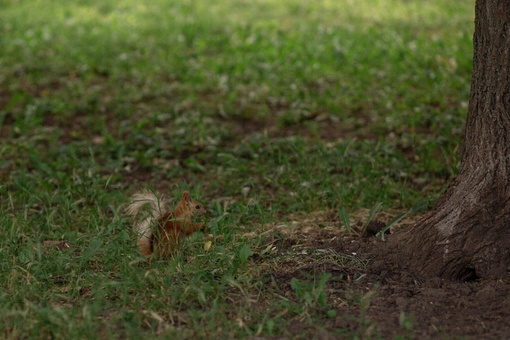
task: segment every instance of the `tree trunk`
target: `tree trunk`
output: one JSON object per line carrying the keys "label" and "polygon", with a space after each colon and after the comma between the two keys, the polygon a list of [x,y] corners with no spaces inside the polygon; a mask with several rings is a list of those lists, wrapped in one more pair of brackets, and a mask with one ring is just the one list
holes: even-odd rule
{"label": "tree trunk", "polygon": [[508,273],[510,266],[510,53],[510,0],[477,0],[475,8],[474,59],[469,108],[465,131],[464,143],[460,171],[434,209],[414,226],[405,237],[408,241],[405,245],[411,266],[423,276],[437,276],[450,279],[468,280],[483,277],[500,277]]}

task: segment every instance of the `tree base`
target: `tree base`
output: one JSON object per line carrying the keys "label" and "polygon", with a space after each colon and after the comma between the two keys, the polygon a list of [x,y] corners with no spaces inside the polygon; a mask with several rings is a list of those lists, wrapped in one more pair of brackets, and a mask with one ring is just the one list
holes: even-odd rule
{"label": "tree base", "polygon": [[439,277],[452,280],[468,281],[480,278],[500,278],[506,275],[510,268],[510,204],[506,194],[507,188],[498,189],[493,187],[494,180],[490,180],[490,176],[474,176],[477,172],[460,172],[447,192],[439,202],[435,209],[419,220],[411,230],[395,238],[394,242],[398,242],[401,246],[410,269],[415,274],[422,277]]}

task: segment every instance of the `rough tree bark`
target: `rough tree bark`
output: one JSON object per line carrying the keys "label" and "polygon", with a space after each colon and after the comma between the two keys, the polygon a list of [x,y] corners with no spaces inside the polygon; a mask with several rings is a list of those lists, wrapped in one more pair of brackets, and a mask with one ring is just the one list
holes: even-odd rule
{"label": "rough tree bark", "polygon": [[461,163],[459,172],[433,210],[418,222],[408,233],[405,246],[412,267],[422,276],[437,276],[450,279],[467,280],[482,277],[501,277],[509,272],[510,266],[510,53],[510,0],[477,0],[475,7],[474,56],[470,98]]}

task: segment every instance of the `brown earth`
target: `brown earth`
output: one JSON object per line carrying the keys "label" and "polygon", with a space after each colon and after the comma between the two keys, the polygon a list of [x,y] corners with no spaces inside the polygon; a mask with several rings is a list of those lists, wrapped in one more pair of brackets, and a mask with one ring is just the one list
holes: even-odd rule
{"label": "brown earth", "polygon": [[[274,267],[269,274],[283,292],[283,296],[292,296],[293,291],[289,283],[293,277],[305,280],[328,272],[332,275],[327,284],[328,306],[336,311],[336,316],[325,321],[326,329],[323,334],[317,334],[318,339],[336,338],[331,330],[343,329],[348,334],[359,334],[365,338],[379,338],[390,339],[400,336],[415,339],[459,338],[476,339],[504,339],[510,337],[510,275],[502,280],[479,280],[467,282],[450,282],[436,278],[419,280],[387,256],[390,242],[384,242],[373,236],[367,237],[349,236],[341,235],[332,223],[328,226],[316,227],[304,224],[289,228],[282,226],[274,229],[280,237],[274,244],[279,254],[292,254],[289,259]],[[298,334],[309,326],[304,322],[296,322],[293,326],[292,334]],[[349,260],[343,263],[338,262],[338,256],[346,256]],[[366,265],[356,264],[355,258]],[[329,254],[330,260],[325,259],[324,254]],[[331,258],[331,254],[335,254],[336,258]]]}

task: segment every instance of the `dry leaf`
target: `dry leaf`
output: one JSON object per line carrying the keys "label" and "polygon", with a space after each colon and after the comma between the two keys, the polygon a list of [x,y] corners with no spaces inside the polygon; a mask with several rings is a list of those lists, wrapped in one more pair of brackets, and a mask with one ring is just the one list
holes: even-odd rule
{"label": "dry leaf", "polygon": [[212,245],[212,241],[206,241],[204,244],[204,250],[209,251]]}

